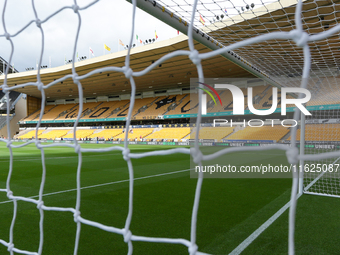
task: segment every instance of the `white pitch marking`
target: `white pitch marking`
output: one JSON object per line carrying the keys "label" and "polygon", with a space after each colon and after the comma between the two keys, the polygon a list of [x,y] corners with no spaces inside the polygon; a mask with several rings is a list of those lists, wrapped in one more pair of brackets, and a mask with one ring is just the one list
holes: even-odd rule
{"label": "white pitch marking", "polygon": [[[151,178],[156,177],[173,174],[189,171],[193,169],[193,168],[189,169],[188,169],[176,171],[165,173],[147,176],[142,177],[134,178],[134,180],[138,180]],[[123,180],[112,182],[94,185],[83,187],[79,188],[82,190],[82,189],[86,189],[103,186],[120,183],[127,182],[130,180],[128,179],[124,180]],[[46,196],[64,193],[65,193],[78,190],[76,188],[74,188],[76,189],[72,189],[61,191],[43,194],[43,196]],[[12,200],[10,200],[6,201],[0,202],[0,204],[9,203],[7,202],[12,202]],[[37,195],[35,196],[28,197],[31,198],[35,198],[40,197]]]}
{"label": "white pitch marking", "polygon": [[[290,207],[291,201],[290,201],[287,203],[272,216],[256,230],[247,238],[232,251],[229,255],[238,255],[241,253],[265,230],[276,220]],[[303,194],[297,194],[297,198],[295,199],[297,199]]]}
{"label": "white pitch marking", "polygon": [[[24,161],[41,161],[41,159],[40,155],[38,156],[33,158],[19,159],[15,159],[15,155],[13,161],[13,162]],[[61,159],[65,159],[78,158],[78,154],[77,154],[73,156],[57,157],[45,157],[46,160]],[[95,155],[89,155],[83,156],[86,158],[90,157],[107,156],[106,154],[97,154]],[[5,160],[0,160],[0,164],[2,162],[8,162],[11,160],[7,160],[7,159]]]}

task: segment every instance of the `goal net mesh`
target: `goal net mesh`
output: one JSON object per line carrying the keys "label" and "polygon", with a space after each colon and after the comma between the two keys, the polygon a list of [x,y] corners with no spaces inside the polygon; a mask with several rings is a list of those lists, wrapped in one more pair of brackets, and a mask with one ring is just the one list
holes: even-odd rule
{"label": "goal net mesh", "polygon": [[[92,75],[107,71],[122,73],[131,84],[130,106],[126,120],[126,130],[129,130],[135,98],[136,87],[135,78],[146,74],[164,61],[179,56],[186,56],[196,65],[199,80],[204,83],[204,72],[201,61],[221,54],[230,58],[234,58],[256,74],[276,86],[308,88],[312,95],[312,100],[306,105],[316,110],[306,121],[306,146],[310,140],[312,148],[307,146],[304,154],[299,155],[297,139],[301,128],[293,128],[290,144],[273,144],[260,149],[265,151],[275,149],[286,151],[289,164],[298,164],[299,160],[305,162],[326,162],[330,164],[338,162],[338,111],[337,107],[339,95],[337,80],[340,59],[338,13],[340,8],[338,1],[302,1],[298,5],[297,1],[258,1],[254,4],[244,4],[239,1],[224,1],[198,0],[190,2],[182,0],[139,1],[133,0],[131,7],[132,24],[129,45],[132,45],[134,35],[135,13],[138,4],[149,5],[156,15],[163,15],[168,19],[175,19],[181,31],[187,31],[189,50],[172,52],[157,60],[146,69],[138,72],[130,68],[130,46],[127,53],[124,67],[110,66],[93,70],[83,75],[78,75],[74,66],[76,55],[77,41],[81,26],[81,15],[84,10],[89,9],[99,1],[94,1],[86,6],[78,5],[76,1],[71,5],[66,6],[44,19],[35,11],[35,19],[30,22],[36,24],[43,38],[43,24],[48,22],[56,13],[72,9],[79,23],[75,37],[75,44],[70,46],[73,50],[72,74],[66,75],[48,84],[42,83],[38,68],[37,82],[17,84],[15,88],[7,85],[8,66],[5,72],[5,78],[1,87],[7,98],[7,120],[9,124],[9,92],[14,89],[29,86],[34,86],[41,91],[42,104],[40,113],[44,112],[46,98],[45,89],[71,78],[78,89],[79,97],[79,107],[77,119],[73,127],[76,132],[83,108],[82,80]],[[198,177],[192,211],[190,239],[162,237],[152,237],[137,235],[129,230],[133,216],[134,168],[131,159],[180,153],[190,154],[196,164],[201,165],[202,161],[215,158],[222,154],[234,152],[236,148],[225,148],[208,155],[202,154],[198,143],[199,127],[197,131],[193,148],[179,148],[142,153],[130,153],[126,131],[124,147],[114,146],[104,149],[92,149],[82,148],[74,135],[74,144],[43,144],[38,139],[19,145],[12,143],[10,131],[8,126],[8,139],[0,140],[7,145],[10,155],[10,160],[6,185],[0,188],[13,203],[13,216],[8,239],[0,236],[0,243],[7,247],[10,253],[39,254],[43,253],[44,227],[44,211],[72,212],[77,228],[73,253],[77,253],[82,223],[123,236],[128,248],[128,255],[133,253],[133,241],[181,244],[188,247],[188,255],[202,254],[196,241],[196,224],[201,190],[203,183],[202,174]],[[129,170],[129,207],[124,228],[106,225],[81,216],[81,189],[82,157],[85,152],[99,152],[120,150]],[[44,205],[44,186],[46,174],[46,160],[44,154],[44,149],[58,146],[70,146],[78,155],[77,180],[77,199],[74,208],[52,207]],[[41,152],[42,162],[42,179],[39,193],[37,198],[18,196],[12,192],[11,183],[13,164],[13,149],[24,147],[33,142]],[[40,214],[40,242],[37,251],[28,251],[16,246],[13,234],[17,216],[20,212],[17,205],[19,200],[35,204]],[[310,192],[339,195],[339,181],[336,173],[327,171],[325,174],[306,172],[304,185]],[[298,182],[298,173],[292,173],[293,179],[290,212],[289,245],[290,254],[294,254],[294,229]],[[215,46],[211,52],[199,53],[194,49],[194,34],[199,34]],[[24,33],[27,26],[20,28],[16,34],[10,34],[7,29],[7,24],[3,22],[4,33],[0,35],[13,45],[13,37],[20,33]],[[39,68],[46,44],[43,44],[38,62]],[[202,113],[198,112],[196,127],[200,126]],[[6,0],[1,17],[4,22],[6,13]],[[42,113],[36,128],[36,138],[42,119]],[[293,117],[300,121],[300,113],[296,110]],[[9,60],[10,65],[16,45],[13,46]],[[238,151],[254,150],[254,148],[242,147]],[[34,0],[31,6],[35,9]],[[200,99],[203,91],[199,91]]]}

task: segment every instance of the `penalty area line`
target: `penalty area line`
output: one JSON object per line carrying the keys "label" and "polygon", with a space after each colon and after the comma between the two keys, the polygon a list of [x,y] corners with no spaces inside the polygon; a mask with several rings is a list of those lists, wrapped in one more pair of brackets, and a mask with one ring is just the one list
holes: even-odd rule
{"label": "penalty area line", "polygon": [[[229,255],[238,255],[244,251],[261,233],[265,230],[276,220],[290,207],[291,201],[290,201],[287,203],[280,209],[271,217],[256,230],[247,238],[232,251]],[[295,199],[297,199],[303,194],[297,194],[297,198]]]}
{"label": "penalty area line", "polygon": [[[189,168],[191,169],[188,169],[176,171],[165,173],[158,174],[147,176],[140,177],[134,178],[134,182],[136,180],[139,180],[151,178],[168,175],[180,173],[189,171],[193,169],[194,168]],[[81,187],[80,190],[87,189],[104,186],[121,183],[127,182],[131,181],[128,179],[124,179],[126,180],[123,180],[111,182],[100,184],[92,185],[84,187]],[[76,188],[72,189],[54,192],[43,194],[43,196],[48,196],[53,195],[70,192],[74,191],[78,191],[77,190]],[[0,204],[2,204],[12,202],[12,200],[1,201]],[[39,195],[34,195],[36,196],[27,197],[33,199],[39,197]]]}

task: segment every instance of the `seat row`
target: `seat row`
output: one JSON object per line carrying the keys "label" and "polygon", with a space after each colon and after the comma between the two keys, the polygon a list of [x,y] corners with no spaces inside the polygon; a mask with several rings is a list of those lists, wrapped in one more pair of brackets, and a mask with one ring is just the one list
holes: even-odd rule
{"label": "seat row", "polygon": [[[77,139],[82,139],[86,138],[93,139],[97,138],[106,140],[111,139],[117,139],[124,140],[126,137],[131,140],[137,139],[138,140],[144,139],[153,140],[166,140],[196,139],[196,128],[184,127],[178,127],[176,128],[136,128],[128,130],[126,135],[125,129],[77,129],[76,136]],[[236,131],[234,127],[204,127],[200,128],[199,139],[209,139],[217,141],[220,141],[224,139],[233,140],[270,140],[279,141],[284,138],[290,141],[291,137],[286,137],[290,131],[289,128],[278,125],[273,126],[253,127],[247,127]],[[305,141],[340,141],[340,124],[307,124],[305,130]],[[45,130],[38,130],[38,138],[43,139],[74,138],[73,129],[47,129]],[[29,131],[22,131],[15,137],[21,139],[32,139],[36,137],[36,130],[31,130]],[[300,140],[300,128],[297,131],[297,140]]]}

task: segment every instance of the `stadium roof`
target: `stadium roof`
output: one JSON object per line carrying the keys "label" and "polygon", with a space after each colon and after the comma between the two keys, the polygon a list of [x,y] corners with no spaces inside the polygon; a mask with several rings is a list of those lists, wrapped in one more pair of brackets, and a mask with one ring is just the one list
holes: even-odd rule
{"label": "stadium roof", "polygon": [[[190,86],[190,78],[197,78],[197,72],[196,67],[187,56],[174,58],[162,63],[161,67],[156,68],[146,75],[139,77],[135,77],[137,92],[146,91],[188,87]],[[153,61],[157,60],[168,53],[175,50],[188,50],[187,36],[181,35],[171,39],[139,47],[133,48],[131,52],[131,61],[130,65],[133,71],[140,71],[151,65]],[[123,73],[115,72],[107,72],[105,73],[92,75],[91,77],[81,80],[82,85],[84,89],[84,97],[104,96],[126,94],[130,92],[130,83]],[[203,61],[204,73],[206,77],[254,77],[240,67],[220,56]],[[110,54],[74,63],[79,76],[83,75],[94,69],[110,66],[123,67],[127,50]],[[45,90],[46,94],[50,99],[73,98],[77,97],[77,88],[72,79],[69,79],[60,84],[55,85]],[[41,80],[45,85],[68,74],[72,73],[72,64],[46,69],[41,69]],[[37,81],[37,70],[8,75],[8,85],[13,86],[19,84]],[[36,97],[41,98],[41,92],[34,86],[26,86],[23,88],[18,88],[17,91]],[[196,42],[194,47],[201,52],[211,51],[202,44]],[[4,76],[0,76],[0,80],[4,78]]]}
{"label": "stadium roof", "polygon": [[[205,32],[217,39],[226,46],[266,33],[275,32],[288,32],[295,29],[295,8],[296,0],[285,0],[272,3],[257,9],[247,11],[238,16],[215,23],[205,28]],[[273,77],[286,76],[292,77],[301,76],[304,63],[303,49],[291,40],[276,40],[274,39],[233,50],[250,62],[257,65],[260,69],[264,70]],[[309,0],[303,1],[301,17],[304,31],[311,35],[326,31],[338,25],[340,20],[340,0]],[[311,73],[312,76],[333,76],[340,65],[340,39],[338,33],[335,33],[324,40],[309,42],[312,60]]]}
{"label": "stadium roof", "polygon": [[[232,11],[240,14],[227,16],[221,2],[199,0],[197,13],[194,23],[199,24],[201,15],[211,23],[202,29],[205,34],[197,32],[199,36],[193,37],[204,44],[213,46],[211,41],[216,42],[220,45],[229,46],[254,37],[275,32],[289,32],[296,29],[295,20],[295,7],[299,0],[281,0],[254,8],[247,6],[240,11],[241,2],[233,6]],[[304,61],[303,49],[294,40],[288,39],[269,39],[263,42],[255,43],[235,49],[229,53],[225,52],[221,54],[228,59],[235,62],[250,72],[277,87],[288,86],[300,86]],[[339,76],[340,70],[340,39],[337,30],[333,29],[333,34],[328,34],[328,38],[315,41],[308,42],[311,57],[310,82],[307,89],[319,91],[319,84],[322,83],[322,78]],[[331,30],[340,24],[340,0],[303,0],[300,16],[303,31],[310,36]],[[138,6],[152,14],[154,13],[164,21],[181,31],[187,29],[182,24],[189,21],[192,6],[175,4],[169,0],[161,0],[157,2],[148,0],[137,2]],[[165,5],[165,15],[161,14]],[[200,39],[206,37],[206,41]]]}
{"label": "stadium roof", "polygon": [[[0,75],[6,72],[6,69],[9,64],[8,63],[5,59],[0,56]],[[8,71],[9,73],[13,73],[18,72],[14,67],[15,66],[11,66]]]}

